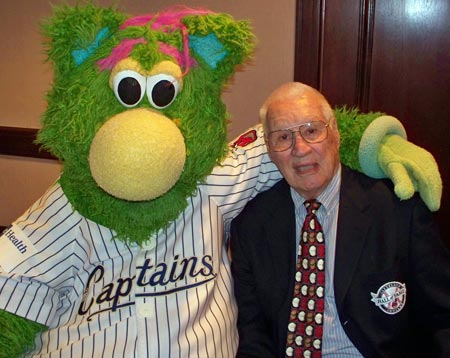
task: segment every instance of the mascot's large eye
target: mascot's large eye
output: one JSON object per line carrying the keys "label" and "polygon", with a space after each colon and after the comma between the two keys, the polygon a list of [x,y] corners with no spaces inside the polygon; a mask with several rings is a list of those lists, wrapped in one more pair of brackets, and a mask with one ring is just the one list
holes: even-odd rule
{"label": "mascot's large eye", "polygon": [[153,106],[160,109],[166,107],[171,104],[176,97],[179,91],[179,84],[177,80],[172,76],[165,74],[160,74],[149,77],[147,80],[147,95],[150,102]]}
{"label": "mascot's large eye", "polygon": [[113,83],[113,87],[115,95],[121,104],[127,107],[133,107],[137,105],[141,100],[145,94],[146,78],[138,73],[134,71],[129,70],[125,70],[118,73],[114,76]]}

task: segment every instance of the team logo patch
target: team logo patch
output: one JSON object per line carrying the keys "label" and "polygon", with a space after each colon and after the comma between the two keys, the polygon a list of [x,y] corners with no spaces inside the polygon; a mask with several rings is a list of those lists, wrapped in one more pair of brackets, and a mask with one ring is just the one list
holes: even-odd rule
{"label": "team logo patch", "polygon": [[396,314],[402,310],[405,305],[406,301],[406,284],[394,281],[383,284],[379,289],[376,294],[371,292],[371,301],[384,312],[388,314]]}
{"label": "team logo patch", "polygon": [[251,130],[241,135],[232,145],[233,148],[240,147],[244,147],[249,144],[254,142],[257,138],[256,130]]}

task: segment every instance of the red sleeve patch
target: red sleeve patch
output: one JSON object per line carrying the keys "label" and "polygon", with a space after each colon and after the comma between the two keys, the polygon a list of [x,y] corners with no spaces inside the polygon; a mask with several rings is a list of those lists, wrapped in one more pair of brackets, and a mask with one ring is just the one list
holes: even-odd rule
{"label": "red sleeve patch", "polygon": [[255,142],[257,138],[257,135],[256,130],[251,130],[243,134],[232,144],[232,148],[240,147],[244,147],[251,143]]}

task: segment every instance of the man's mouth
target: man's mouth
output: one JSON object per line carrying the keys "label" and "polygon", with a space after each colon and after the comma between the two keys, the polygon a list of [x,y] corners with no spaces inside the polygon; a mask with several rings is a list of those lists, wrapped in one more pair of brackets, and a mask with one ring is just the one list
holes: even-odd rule
{"label": "man's mouth", "polygon": [[307,165],[299,165],[294,167],[297,173],[301,175],[310,174],[316,171],[316,164],[309,164]]}

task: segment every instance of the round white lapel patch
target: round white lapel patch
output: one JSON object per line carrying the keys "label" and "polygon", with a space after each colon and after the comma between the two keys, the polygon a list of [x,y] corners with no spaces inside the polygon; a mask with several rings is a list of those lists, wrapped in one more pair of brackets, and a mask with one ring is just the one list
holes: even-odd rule
{"label": "round white lapel patch", "polygon": [[384,312],[388,314],[396,314],[402,310],[405,305],[406,301],[406,284],[394,281],[383,284],[378,290],[377,293],[370,293],[372,297],[371,301]]}

